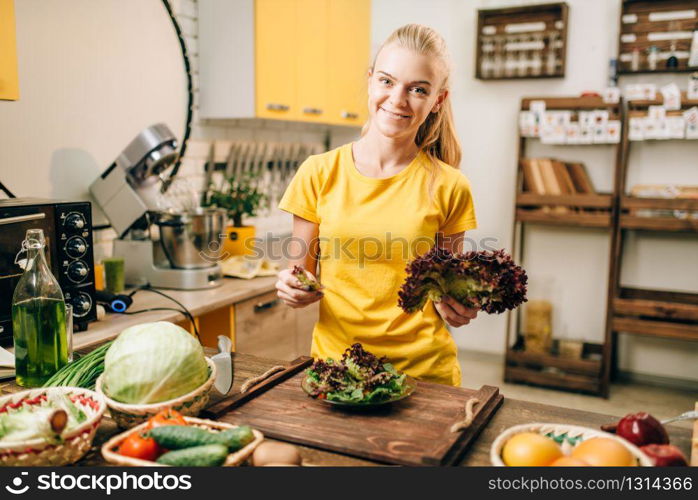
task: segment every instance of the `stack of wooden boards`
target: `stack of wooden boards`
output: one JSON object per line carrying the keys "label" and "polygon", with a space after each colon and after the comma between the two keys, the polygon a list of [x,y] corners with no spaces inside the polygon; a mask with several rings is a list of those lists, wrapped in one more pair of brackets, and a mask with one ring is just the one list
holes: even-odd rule
{"label": "stack of wooden boards", "polygon": [[[584,195],[595,194],[593,184],[583,163],[575,162],[566,162],[551,158],[523,158],[522,163],[523,181],[523,192],[539,195],[559,196],[572,195]],[[566,213],[570,211],[579,211],[578,207],[557,206],[553,207],[543,206],[542,211],[552,211],[556,213]]]}

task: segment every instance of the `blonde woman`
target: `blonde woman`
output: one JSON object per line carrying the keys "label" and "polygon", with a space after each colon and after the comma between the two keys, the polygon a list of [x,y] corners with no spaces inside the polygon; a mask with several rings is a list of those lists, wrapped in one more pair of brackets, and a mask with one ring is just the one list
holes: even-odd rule
{"label": "blonde woman", "polygon": [[[459,170],[461,151],[454,129],[449,93],[449,67],[444,40],[432,28],[411,24],[397,29],[382,45],[368,74],[369,119],[359,140],[323,154],[310,157],[300,167],[278,206],[294,215],[289,268],[279,273],[277,284],[278,297],[291,307],[304,307],[320,299],[320,316],[313,332],[312,357],[340,359],[344,350],[355,342],[362,343],[365,349],[379,356],[387,356],[396,368],[418,379],[460,386],[460,369],[457,359],[457,348],[444,323],[457,327],[468,324],[478,314],[447,297],[439,304],[428,302],[423,311],[406,315],[397,305],[398,291],[404,279],[407,262],[436,244],[454,251],[461,251],[464,232],[477,226],[468,180]],[[289,269],[295,264],[302,265],[311,276],[318,269],[324,288],[321,292],[304,291]]]}

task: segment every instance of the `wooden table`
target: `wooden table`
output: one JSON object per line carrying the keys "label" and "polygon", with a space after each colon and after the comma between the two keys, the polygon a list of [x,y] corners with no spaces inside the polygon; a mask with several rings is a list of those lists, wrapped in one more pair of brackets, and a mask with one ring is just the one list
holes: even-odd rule
{"label": "wooden table", "polygon": [[[507,428],[518,424],[537,422],[557,422],[597,428],[601,425],[616,421],[618,417],[506,398],[505,393],[505,400],[490,422],[466,452],[461,461],[462,466],[490,466],[489,453],[490,447],[497,435]],[[231,393],[235,393],[246,379],[259,375],[272,366],[285,363],[233,352],[234,374],[233,387]],[[305,465],[334,466],[369,466],[378,464],[368,461],[334,453],[306,447],[299,447]],[[100,445],[118,431],[112,420],[106,417],[98,430],[93,449],[76,465],[83,466],[106,465],[100,454]],[[672,443],[677,446],[690,457],[691,441],[691,433],[689,429],[672,426],[666,426]],[[22,390],[12,382],[7,382],[1,386],[4,393]],[[213,404],[220,398],[213,398]]]}

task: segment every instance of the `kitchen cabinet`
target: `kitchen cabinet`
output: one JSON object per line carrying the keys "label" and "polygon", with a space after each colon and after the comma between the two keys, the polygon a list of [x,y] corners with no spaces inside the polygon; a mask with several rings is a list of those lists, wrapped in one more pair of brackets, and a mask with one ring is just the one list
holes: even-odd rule
{"label": "kitchen cabinet", "polygon": [[19,100],[18,70],[16,40],[15,25],[14,4],[13,0],[0,0],[0,100]]}
{"label": "kitchen cabinet", "polygon": [[[328,34],[329,1],[325,0],[297,0],[296,6],[297,40],[296,79],[297,91],[296,100],[299,117],[302,121],[319,122],[327,121],[328,91],[327,79],[329,67]],[[258,17],[258,23],[265,20]]]}
{"label": "kitchen cabinet", "polygon": [[277,298],[276,291],[272,291],[246,300],[235,305],[235,338],[234,343],[236,352],[242,352],[262,357],[288,360],[292,360],[302,355],[310,355],[310,341],[313,327],[318,315],[318,303],[314,304],[305,308],[297,309],[290,308]]}
{"label": "kitchen cabinet", "polygon": [[199,72],[199,117],[206,119],[262,118],[360,126],[366,120],[366,73],[369,65],[370,47],[370,0],[199,0]]}
{"label": "kitchen cabinet", "polygon": [[367,72],[371,63],[369,59],[370,49],[370,15],[371,5],[370,0],[331,0],[329,11],[329,27],[328,48],[330,59],[327,66],[328,86],[328,110],[327,119],[329,123],[344,125],[362,125],[367,119]]}
{"label": "kitchen cabinet", "polygon": [[[254,27],[255,31],[254,45],[255,53],[255,68],[241,68],[242,72],[250,70],[255,74],[256,108],[256,116],[262,118],[298,119],[299,115],[296,103],[297,81],[297,69],[296,65],[297,53],[295,41],[298,37],[297,14],[297,2],[285,0],[256,0],[255,7]],[[238,50],[245,48],[240,46]]]}
{"label": "kitchen cabinet", "polygon": [[[233,341],[233,350],[262,357],[288,360],[292,360],[302,355],[310,355],[312,332],[319,315],[319,306],[317,302],[304,308],[294,309],[287,306],[277,297],[276,289],[227,306],[218,308],[194,317],[202,344],[206,347],[217,348],[217,335],[228,335]],[[193,335],[194,329],[188,320],[176,322]]]}

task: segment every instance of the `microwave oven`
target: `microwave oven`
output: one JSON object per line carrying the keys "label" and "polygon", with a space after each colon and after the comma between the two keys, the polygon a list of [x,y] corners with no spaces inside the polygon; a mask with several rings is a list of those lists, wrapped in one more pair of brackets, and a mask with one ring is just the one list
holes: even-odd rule
{"label": "microwave oven", "polygon": [[73,305],[74,331],[86,330],[88,322],[96,320],[96,308],[94,274],[93,239],[91,219],[91,203],[86,201],[72,202],[30,198],[0,199],[0,345],[12,345],[12,328],[11,307],[14,290],[23,272],[22,268],[15,262],[28,229],[42,229],[46,240],[45,254],[52,273],[61,287],[66,303]]}

